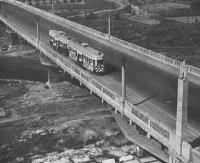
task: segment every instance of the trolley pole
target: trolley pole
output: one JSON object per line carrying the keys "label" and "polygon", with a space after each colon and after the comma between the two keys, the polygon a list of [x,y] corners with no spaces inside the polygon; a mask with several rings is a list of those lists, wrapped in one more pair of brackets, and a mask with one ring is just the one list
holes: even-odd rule
{"label": "trolley pole", "polygon": [[108,36],[110,40],[111,32],[111,21],[109,16],[108,21]]}
{"label": "trolley pole", "polygon": [[37,18],[36,21],[36,30],[37,34],[36,32],[37,36],[37,48],[39,51],[39,47],[40,37],[39,24],[39,18]]}
{"label": "trolley pole", "polygon": [[52,13],[54,13],[54,4],[53,0],[52,1]]}
{"label": "trolley pole", "polygon": [[2,2],[2,12],[4,18],[5,16],[5,9],[4,2]]}

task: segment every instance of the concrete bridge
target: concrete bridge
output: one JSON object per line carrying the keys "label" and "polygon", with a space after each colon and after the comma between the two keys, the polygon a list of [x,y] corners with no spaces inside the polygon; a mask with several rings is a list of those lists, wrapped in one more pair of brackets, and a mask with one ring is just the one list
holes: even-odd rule
{"label": "concrete bridge", "polygon": [[[167,151],[167,155],[163,154],[157,155],[156,151],[152,151],[150,146],[145,146],[145,149],[166,162],[175,163],[186,163],[191,162],[196,163],[200,163],[200,151],[191,143],[199,137],[200,131],[198,118],[194,123],[188,123],[188,96],[188,79],[198,84],[200,79],[200,70],[197,68],[161,55],[133,44],[124,41],[104,33],[95,30],[70,21],[15,0],[0,0],[0,20],[35,47],[43,54],[66,72],[86,86],[91,92],[99,96],[102,100],[102,102],[106,102],[113,107],[116,113],[120,113],[129,119],[130,124],[133,122],[143,131],[148,139],[156,139],[162,146],[159,151]],[[105,54],[105,60],[121,69],[121,71],[115,71],[101,77],[93,75],[82,69],[75,64],[68,58],[58,53],[51,48],[48,43],[48,29],[55,29],[62,30],[77,38],[86,42],[98,49],[99,47]],[[165,105],[155,105],[156,101],[149,101],[150,97],[145,99],[137,94],[138,90],[132,84],[133,80],[138,85],[148,83],[154,72],[157,84],[160,85],[158,75],[161,74],[161,78],[165,78],[164,75],[175,79],[178,84],[175,96],[177,96],[177,106],[175,109],[171,106],[176,113],[173,115],[168,112]],[[55,73],[49,72],[48,83],[55,82]],[[146,60],[147,63],[156,66],[157,68],[145,64],[137,59]],[[145,75],[140,80],[140,74],[145,73],[149,80],[145,80]],[[158,70],[158,68],[171,72],[173,77],[162,70]],[[138,72],[141,65],[142,65],[141,73]],[[197,98],[196,102],[198,107],[200,106]],[[154,88],[152,81],[150,85]],[[137,68],[137,72],[132,70]],[[136,65],[140,62],[140,66]],[[134,68],[130,66],[135,66]]]}

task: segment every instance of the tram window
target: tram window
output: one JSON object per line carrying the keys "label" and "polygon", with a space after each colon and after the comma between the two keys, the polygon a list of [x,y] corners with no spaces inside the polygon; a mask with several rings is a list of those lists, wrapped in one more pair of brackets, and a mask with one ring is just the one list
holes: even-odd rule
{"label": "tram window", "polygon": [[89,59],[90,64],[92,65],[93,64],[92,59]]}
{"label": "tram window", "polygon": [[98,59],[97,64],[103,64],[103,60],[99,60]]}

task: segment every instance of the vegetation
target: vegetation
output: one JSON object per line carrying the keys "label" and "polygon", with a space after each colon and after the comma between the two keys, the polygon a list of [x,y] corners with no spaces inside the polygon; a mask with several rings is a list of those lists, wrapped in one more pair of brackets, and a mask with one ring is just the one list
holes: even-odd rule
{"label": "vegetation", "polygon": [[191,10],[192,10],[197,13],[200,14],[200,0],[192,0],[191,3],[190,7],[191,5]]}
{"label": "vegetation", "polygon": [[[155,51],[176,59],[181,60],[184,58],[187,58],[189,62],[196,66],[200,66],[200,51],[198,47],[200,47],[200,30],[199,32],[200,23],[192,24],[185,24],[163,19],[164,18],[160,18],[160,24],[156,25],[150,26],[135,22],[131,22],[125,18],[121,12],[117,12],[112,14],[111,19],[111,35],[133,43],[138,45]],[[97,16],[96,20],[80,17],[73,18],[72,20],[84,25],[106,33],[108,32],[108,20],[106,15],[102,16]]]}

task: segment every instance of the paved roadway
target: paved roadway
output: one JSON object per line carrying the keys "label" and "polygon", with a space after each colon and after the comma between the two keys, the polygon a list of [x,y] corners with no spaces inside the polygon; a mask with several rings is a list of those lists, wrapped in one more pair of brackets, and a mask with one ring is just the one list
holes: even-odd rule
{"label": "paved roadway", "polygon": [[[144,99],[157,93],[159,93],[159,95],[148,101],[161,109],[161,113],[164,111],[170,115],[170,117],[175,117],[176,111],[177,82],[177,78],[176,76],[160,70],[141,61],[132,57],[126,56],[127,60],[126,64],[127,68],[127,77],[128,93],[133,92],[138,94]],[[41,33],[41,41],[48,43],[48,30],[53,29],[62,30],[71,35],[84,42],[88,42],[92,46],[98,49],[104,53],[106,62],[113,65],[116,69],[115,71],[102,77],[102,81],[111,81],[104,84],[112,84],[116,83],[116,90],[118,85],[121,80],[120,63],[121,65],[121,56],[125,54],[123,54],[117,50],[106,46],[89,38],[62,27],[46,20],[42,19],[40,27]],[[200,93],[200,87],[194,84],[190,83],[189,88],[189,120],[190,124],[200,132],[200,128],[198,124],[200,123],[200,99],[199,101]],[[8,11],[7,15],[10,20],[19,24],[28,32],[36,37],[36,27],[34,15],[31,14],[25,11],[20,11],[12,6],[8,6]]]}

